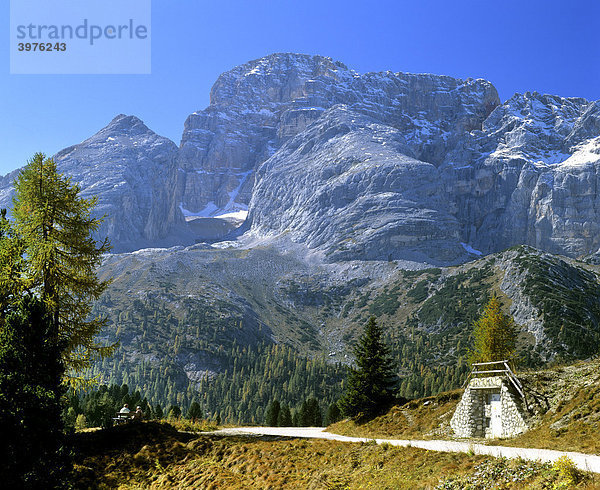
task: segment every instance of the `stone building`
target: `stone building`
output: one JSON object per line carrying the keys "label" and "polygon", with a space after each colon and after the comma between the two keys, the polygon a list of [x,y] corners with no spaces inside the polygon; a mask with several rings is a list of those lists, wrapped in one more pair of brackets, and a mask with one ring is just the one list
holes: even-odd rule
{"label": "stone building", "polygon": [[524,400],[518,392],[519,388],[515,386],[516,377],[504,376],[473,377],[468,384],[453,416],[450,423],[455,434],[459,437],[483,437],[490,438],[511,437],[528,430],[523,404]]}

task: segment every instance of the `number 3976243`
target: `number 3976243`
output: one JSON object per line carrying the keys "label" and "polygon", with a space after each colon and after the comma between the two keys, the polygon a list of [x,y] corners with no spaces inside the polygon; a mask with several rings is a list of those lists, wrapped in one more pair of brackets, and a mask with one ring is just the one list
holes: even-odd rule
{"label": "number 3976243", "polygon": [[66,51],[67,47],[66,43],[53,43],[47,42],[49,43],[18,43],[18,51]]}

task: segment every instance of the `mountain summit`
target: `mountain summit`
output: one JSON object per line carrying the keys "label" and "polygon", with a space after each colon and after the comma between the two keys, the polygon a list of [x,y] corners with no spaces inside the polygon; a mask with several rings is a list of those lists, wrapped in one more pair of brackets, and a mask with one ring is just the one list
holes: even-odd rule
{"label": "mountain summit", "polygon": [[[109,235],[116,251],[218,240],[230,235],[243,221],[247,239],[292,240],[318,252],[329,261],[361,259],[405,259],[438,264],[456,263],[517,244],[528,244],[551,252],[577,256],[596,252],[600,247],[597,147],[600,134],[600,112],[597,102],[526,92],[501,103],[492,83],[479,79],[463,80],[445,76],[386,72],[359,74],[342,63],[326,57],[279,52],[239,66],[219,76],[211,90],[209,107],[191,114],[186,120],[180,146],[152,132],[137,117],[120,115],[88,140],[57,153],[59,168],[80,183],[85,195],[99,195],[99,212],[108,216],[100,234]],[[0,205],[9,206],[14,173],[0,180]]]}

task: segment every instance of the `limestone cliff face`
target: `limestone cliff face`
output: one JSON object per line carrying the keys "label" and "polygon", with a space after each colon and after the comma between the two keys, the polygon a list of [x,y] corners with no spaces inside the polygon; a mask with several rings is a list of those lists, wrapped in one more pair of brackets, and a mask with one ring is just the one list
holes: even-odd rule
{"label": "limestone cliff face", "polygon": [[[184,240],[191,241],[183,227],[183,220],[167,222],[169,196],[166,189],[169,173],[173,171],[178,151],[177,146],[169,140],[156,134],[146,127],[143,122],[134,116],[119,115],[95,135],[79,144],[66,148],[54,156],[59,172],[69,176],[80,186],[82,197],[98,196],[98,202],[94,212],[98,216],[106,216],[96,235],[98,239],[109,236],[115,252],[128,251],[156,244],[172,244]],[[1,207],[10,207],[13,191],[12,184],[19,171],[15,171],[4,178],[2,184]]]}
{"label": "limestone cliff face", "polygon": [[429,162],[440,163],[445,153],[463,132],[480,127],[483,120],[499,102],[496,91],[490,83],[482,80],[464,81],[448,77],[385,72],[360,75],[340,63],[325,57],[289,54],[276,54],[245,64],[221,75],[212,88],[209,108],[188,116],[182,138],[173,209],[178,208],[188,216],[216,216],[233,211],[246,210],[252,195],[257,168],[285,143],[321,118],[327,110],[339,104],[346,105],[354,111],[402,131],[402,136],[416,158]]}
{"label": "limestone cliff face", "polygon": [[250,209],[251,234],[261,236],[277,233],[322,251],[329,260],[365,259],[370,260],[403,259],[421,261],[434,258],[443,262],[452,262],[467,254],[459,242],[460,226],[453,214],[452,204],[435,165],[418,160],[402,132],[341,105],[329,110],[308,129],[288,142],[259,169]]}
{"label": "limestone cliff face", "polygon": [[[239,66],[221,75],[211,89],[210,106],[187,117],[180,147],[154,133],[134,116],[119,116],[95,136],[56,155],[59,168],[80,183],[85,195],[99,195],[99,212],[108,216],[100,234],[108,234],[117,251],[222,239],[243,223],[248,238],[291,239],[323,254],[328,260],[379,259],[399,258],[447,265],[519,244],[528,244],[549,252],[578,256],[597,252],[600,248],[600,198],[598,190],[600,151],[600,107],[597,102],[534,93],[516,94],[502,105],[492,84],[484,80],[462,80],[444,76],[385,72],[361,74],[328,57],[293,54],[275,54]],[[0,206],[10,206],[14,173],[0,179]]]}
{"label": "limestone cliff face", "polygon": [[550,252],[571,255],[581,255],[596,251],[600,245],[598,207],[600,203],[597,191],[600,115],[597,103],[579,99],[527,93],[523,95],[517,94],[492,112],[483,125],[482,131],[474,131],[464,136],[455,149],[447,154],[444,164],[440,169],[456,204],[457,218],[463,225],[461,234],[464,241],[485,252],[497,251],[515,244],[528,244]]}
{"label": "limestone cliff face", "polygon": [[[518,244],[528,244],[547,251],[575,256],[593,253],[600,247],[598,179],[600,118],[597,103],[577,98],[564,98],[534,93],[518,94],[496,108],[482,121],[476,117],[493,107],[483,81],[477,91],[465,84],[462,88],[475,102],[454,106],[453,114],[471,108],[471,128],[462,116],[462,125],[454,124],[454,130],[447,130],[447,119],[438,120],[439,113],[417,110],[423,107],[423,102],[401,109],[405,119],[393,119],[384,111],[374,114],[364,110],[364,104],[343,105],[356,116],[347,119],[353,123],[368,114],[372,127],[379,124],[377,134],[363,139],[348,135],[344,141],[338,136],[340,131],[355,135],[356,128],[327,111],[315,123],[286,144],[259,170],[248,223],[257,235],[287,234],[322,250],[333,260],[344,257],[365,258],[410,258],[435,263],[465,260],[467,254],[490,253]],[[429,165],[428,178],[405,172],[405,157],[413,158],[413,165],[425,169]],[[370,183],[359,190],[347,180],[352,165],[353,178]],[[362,203],[361,212],[352,212],[349,206],[339,204],[342,194],[347,202]],[[379,187],[372,175],[384,178],[392,174],[402,176]],[[352,164],[340,165],[339,155],[352,153]],[[428,132],[413,132],[417,120]],[[318,195],[320,205],[314,205]],[[402,199],[403,206],[395,206]]]}

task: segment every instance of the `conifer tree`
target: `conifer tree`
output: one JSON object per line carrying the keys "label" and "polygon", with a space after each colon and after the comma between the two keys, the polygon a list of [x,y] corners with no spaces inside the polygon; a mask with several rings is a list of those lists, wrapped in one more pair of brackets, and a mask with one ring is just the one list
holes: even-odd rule
{"label": "conifer tree", "polygon": [[291,412],[288,406],[284,404],[285,405],[282,405],[278,416],[277,425],[281,427],[287,427],[292,426],[292,417]]}
{"label": "conifer tree", "polygon": [[502,312],[498,298],[494,294],[486,305],[483,313],[473,326],[474,344],[470,357],[471,362],[488,362],[506,360],[514,360],[517,333],[512,317]]}
{"label": "conifer tree", "polygon": [[202,410],[200,405],[197,401],[193,401],[195,402],[192,402],[187,412],[187,418],[192,421],[195,421],[202,418]]}
{"label": "conifer tree", "polygon": [[320,407],[318,401],[315,397],[311,397],[303,402],[300,409],[299,416],[299,426],[320,426],[322,423],[322,415]]}
{"label": "conifer tree", "polygon": [[96,203],[96,198],[86,199],[80,197],[80,187],[58,173],[55,162],[38,152],[21,172],[16,181],[13,213],[16,234],[22,242],[24,265],[25,289],[39,293],[51,315],[53,333],[64,347],[63,356],[67,369],[81,370],[89,366],[97,355],[108,355],[113,349],[98,345],[94,338],[105,322],[99,318],[89,319],[93,303],[100,296],[109,282],[99,280],[95,272],[102,259],[102,255],[110,249],[107,238],[98,245],[92,235],[102,222],[90,214]]}
{"label": "conifer tree", "polygon": [[274,399],[269,405],[266,412],[265,418],[265,422],[267,426],[278,426],[278,419],[280,411],[280,402]]}
{"label": "conifer tree", "polygon": [[337,403],[333,403],[329,405],[326,415],[325,425],[330,425],[337,422],[342,419],[341,418],[341,412],[339,408]]}
{"label": "conifer tree", "polygon": [[68,469],[68,460],[63,438],[63,425],[61,415],[61,398],[64,387],[62,383],[64,368],[61,358],[61,346],[51,339],[52,322],[43,302],[29,294],[25,295],[9,309],[2,312],[4,321],[0,329],[0,470],[2,476],[1,485],[5,488],[54,488],[60,486]]}
{"label": "conifer tree", "polygon": [[0,210],[0,310],[3,314],[0,317],[0,328],[5,319],[5,312],[7,312],[11,304],[16,304],[22,296],[24,288],[23,272],[24,262],[24,246],[23,242],[17,235],[6,215],[6,209]]}
{"label": "conifer tree", "polygon": [[376,415],[388,405],[394,401],[398,382],[394,364],[390,354],[389,348],[383,341],[383,331],[377,324],[375,317],[371,317],[368,322],[363,333],[354,349],[356,368],[351,370],[348,379],[346,391],[338,403],[342,413],[346,416],[361,419],[369,419]]}
{"label": "conifer tree", "polygon": [[181,411],[180,407],[176,405],[172,405],[169,409],[167,418],[170,419],[179,419],[181,416]]}

